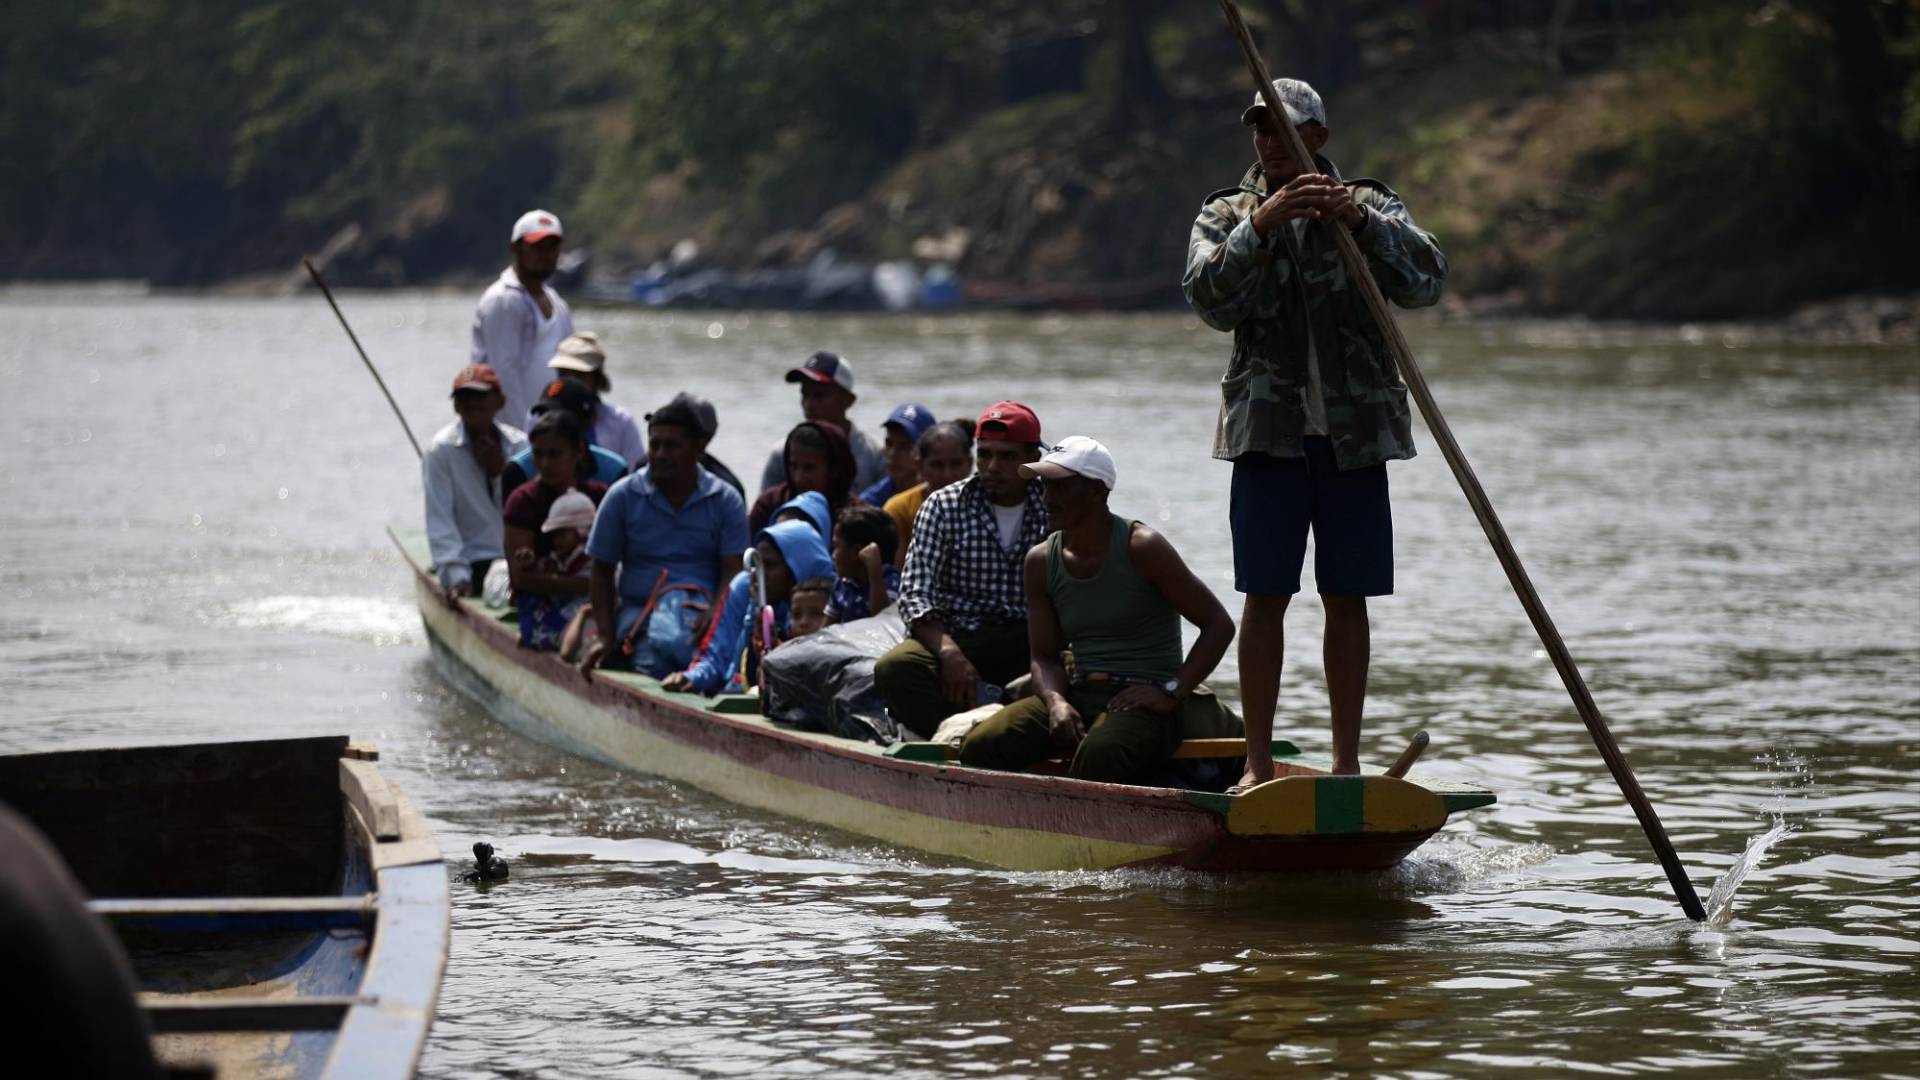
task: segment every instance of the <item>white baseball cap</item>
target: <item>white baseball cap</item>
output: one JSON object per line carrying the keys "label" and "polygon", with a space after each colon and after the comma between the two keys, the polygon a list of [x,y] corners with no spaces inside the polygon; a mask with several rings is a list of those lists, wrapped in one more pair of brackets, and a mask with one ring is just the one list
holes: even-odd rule
{"label": "white baseball cap", "polygon": [[576,490],[570,490],[554,501],[542,528],[543,533],[550,533],[563,528],[572,528],[583,531],[590,530],[595,519],[596,507],[588,496]]}
{"label": "white baseball cap", "polygon": [[557,216],[548,211],[537,209],[524,213],[515,221],[509,243],[525,241],[535,243],[548,237],[560,237],[564,235],[561,223]]}
{"label": "white baseball cap", "polygon": [[590,373],[600,371],[604,366],[606,357],[596,334],[590,331],[573,334],[560,342],[554,355],[546,365],[551,369]]}
{"label": "white baseball cap", "polygon": [[1113,489],[1117,480],[1116,467],[1112,456],[1104,445],[1088,436],[1068,436],[1036,462],[1019,466],[1023,475],[1045,479],[1061,479],[1071,474],[1099,481],[1109,490]]}

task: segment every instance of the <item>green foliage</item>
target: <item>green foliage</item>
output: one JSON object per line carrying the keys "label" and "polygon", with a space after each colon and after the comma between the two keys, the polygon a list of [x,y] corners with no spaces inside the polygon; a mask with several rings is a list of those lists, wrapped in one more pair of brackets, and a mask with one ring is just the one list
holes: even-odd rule
{"label": "green foliage", "polygon": [[[1574,244],[1559,277],[1588,283],[1582,293],[1561,298],[1568,306],[1591,312],[1632,315],[1651,298],[1671,307],[1677,295],[1697,315],[1715,316],[1775,306],[1795,296],[1873,287],[1907,278],[1902,244],[1871,242],[1913,230],[1916,156],[1899,132],[1899,94],[1913,76],[1912,58],[1899,55],[1907,28],[1879,21],[1892,7],[1873,0],[1792,3],[1776,0],[1761,6],[1707,2],[1640,60],[1625,140],[1590,157],[1585,171],[1608,195]],[[1704,266],[1779,261],[1783,243],[1798,247],[1800,255],[1769,282],[1700,272]]]}

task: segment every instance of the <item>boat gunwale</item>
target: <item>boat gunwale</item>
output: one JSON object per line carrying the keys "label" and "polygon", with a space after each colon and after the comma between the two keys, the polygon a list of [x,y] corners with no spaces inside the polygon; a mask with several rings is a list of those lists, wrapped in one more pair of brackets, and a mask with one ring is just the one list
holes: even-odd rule
{"label": "boat gunwale", "polygon": [[[1439,829],[1324,832],[1302,830],[1246,835],[1228,827],[1232,796],[1176,788],[1105,784],[1057,776],[1005,772],[894,757],[876,744],[782,727],[757,715],[718,709],[714,700],[655,690],[653,679],[625,673],[584,677],[551,652],[523,648],[513,625],[472,599],[450,604],[417,553],[419,537],[389,526],[388,535],[413,572],[415,593],[431,641],[484,686],[527,714],[530,736],[628,771],[663,776],[733,802],[913,848],[1016,869],[1004,860],[948,846],[931,845],[724,788],[725,784],[627,760],[611,746],[524,703],[517,693],[476,669],[464,649],[478,648],[537,682],[603,714],[618,725],[722,763],[882,809],[940,820],[958,826],[1046,833],[1058,838],[1134,848],[1138,857],[1110,865],[1210,865],[1225,869],[1293,868],[1282,848],[1343,851],[1326,865],[1390,866]],[[435,626],[435,610],[476,638],[464,647]],[[905,785],[910,777],[967,792],[971,799]],[[1306,762],[1293,762],[1295,775],[1316,775],[1325,771]],[[1360,853],[1395,849],[1400,853],[1375,860]],[[1401,781],[1443,797],[1417,781]]]}

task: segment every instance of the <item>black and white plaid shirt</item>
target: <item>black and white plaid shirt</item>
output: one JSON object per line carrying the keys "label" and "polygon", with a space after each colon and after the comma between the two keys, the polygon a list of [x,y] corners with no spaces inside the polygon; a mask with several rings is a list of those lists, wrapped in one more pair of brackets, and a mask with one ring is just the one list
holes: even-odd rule
{"label": "black and white plaid shirt", "polygon": [[1002,547],[997,522],[976,475],[928,495],[917,515],[902,577],[898,606],[908,627],[929,616],[938,618],[951,630],[975,630],[987,624],[1024,620],[1028,615],[1023,582],[1023,563],[1026,553],[1050,532],[1040,480],[1029,480],[1019,536],[1011,551]]}

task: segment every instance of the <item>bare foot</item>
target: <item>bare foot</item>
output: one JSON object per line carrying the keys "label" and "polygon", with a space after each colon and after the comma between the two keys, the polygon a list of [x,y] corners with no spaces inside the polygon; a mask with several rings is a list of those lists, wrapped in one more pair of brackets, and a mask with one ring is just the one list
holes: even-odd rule
{"label": "bare foot", "polygon": [[1234,786],[1235,789],[1244,790],[1275,779],[1270,760],[1265,769],[1258,769],[1250,763],[1239,780]]}

